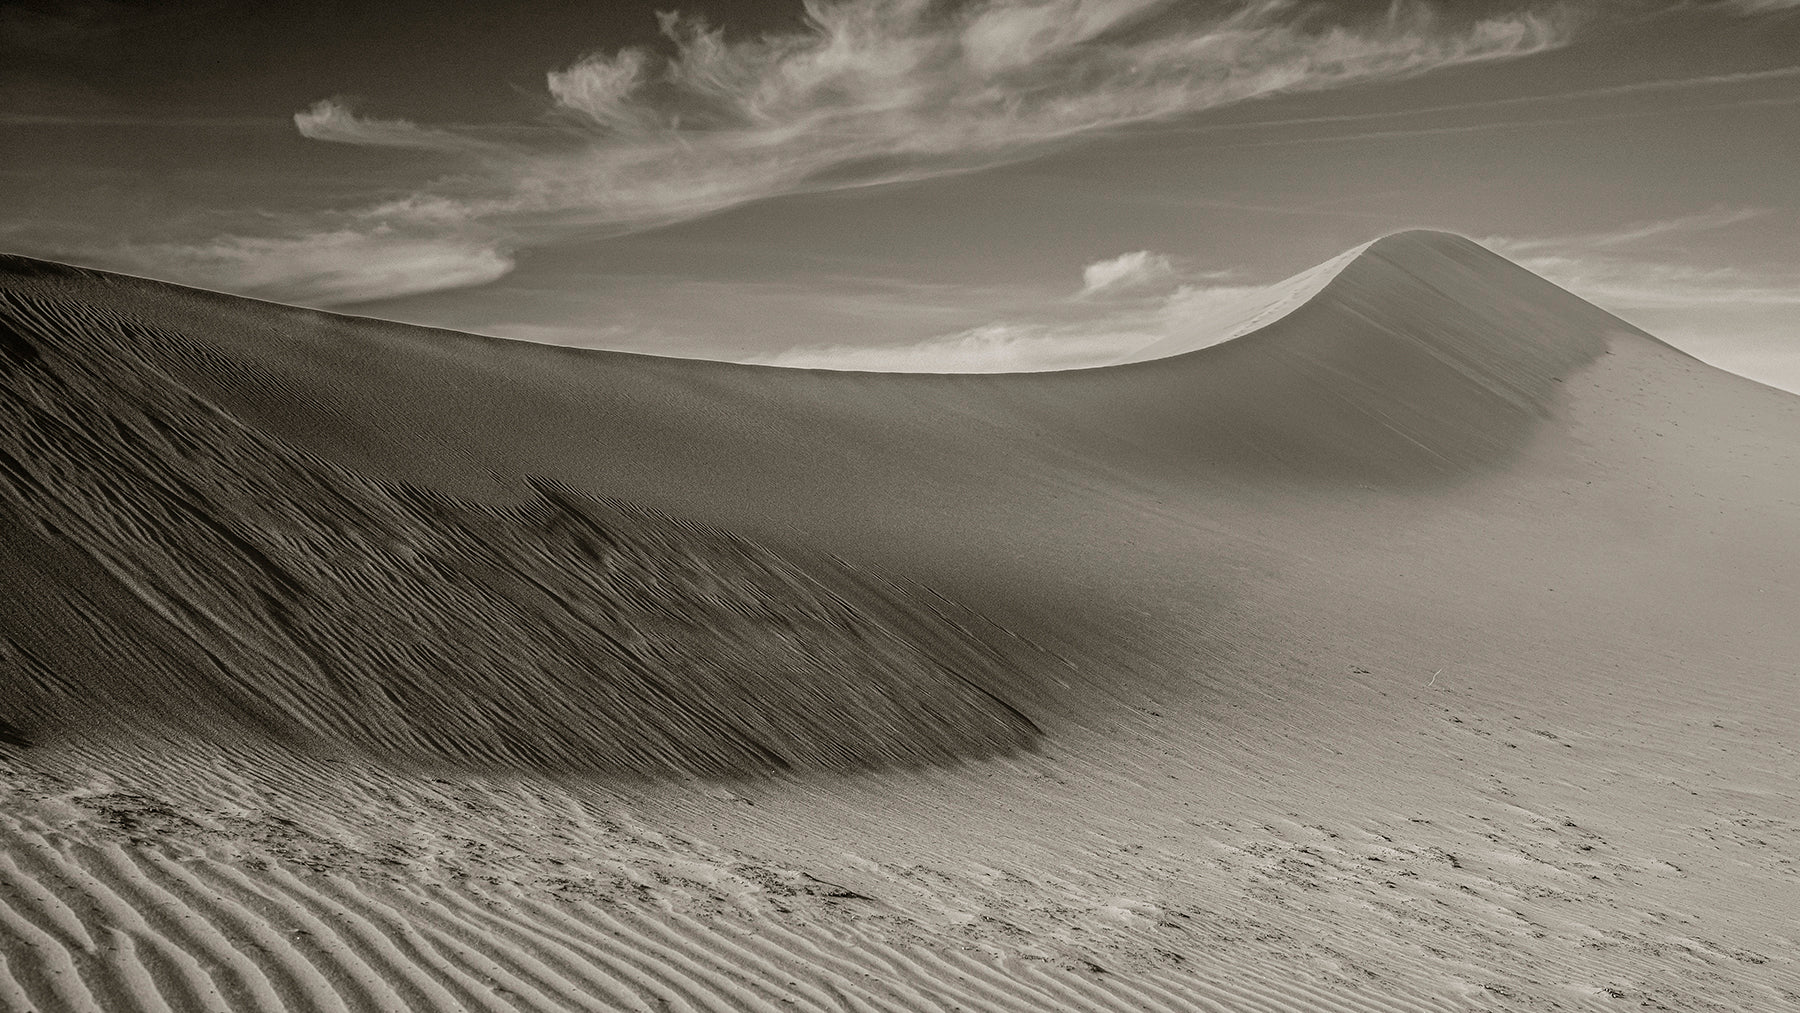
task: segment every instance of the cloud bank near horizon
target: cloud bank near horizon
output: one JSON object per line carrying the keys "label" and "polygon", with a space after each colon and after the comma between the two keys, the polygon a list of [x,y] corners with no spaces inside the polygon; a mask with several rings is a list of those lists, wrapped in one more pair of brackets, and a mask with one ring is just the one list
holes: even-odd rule
{"label": "cloud bank near horizon", "polygon": [[[1424,2],[1398,2],[1383,16],[1354,22],[1334,21],[1317,5],[1258,0],[1206,19],[1169,0],[986,0],[951,8],[926,0],[809,0],[803,29],[744,39],[680,14],[661,15],[662,48],[592,53],[546,75],[546,112],[540,122],[506,131],[378,118],[327,98],[294,115],[299,133],[321,142],[434,151],[467,164],[394,200],[322,212],[277,234],[255,232],[145,250],[144,257],[196,284],[241,290],[247,279],[262,297],[332,306],[481,283],[506,273],[516,250],[568,237],[618,234],[680,222],[759,200],[966,172],[1026,158],[1059,142],[1111,128],[1179,117],[1264,96],[1408,77],[1455,65],[1525,56],[1565,45],[1581,17],[1572,7],[1544,7],[1459,23]],[[315,251],[332,249],[342,270],[320,271]]]}
{"label": "cloud bank near horizon", "polygon": [[1638,223],[1603,232],[1522,238],[1501,236],[1484,237],[1480,242],[1524,267],[1604,307],[1621,311],[1720,308],[1754,306],[1800,306],[1800,279],[1790,267],[1761,271],[1707,262],[1696,241],[1700,237],[1772,215],[1770,210],[1753,208],[1722,208]]}
{"label": "cloud bank near horizon", "polygon": [[1169,256],[1145,249],[1093,262],[1083,268],[1081,288],[1060,304],[1052,301],[1044,312],[1021,319],[1003,319],[910,343],[882,345],[845,345],[799,346],[754,361],[770,365],[838,370],[952,373],[1026,372],[1084,368],[1132,361],[1147,349],[1190,350],[1227,340],[1267,323],[1310,296],[1367,245],[1355,248],[1292,277],[1269,283],[1245,283],[1228,271],[1179,271]]}

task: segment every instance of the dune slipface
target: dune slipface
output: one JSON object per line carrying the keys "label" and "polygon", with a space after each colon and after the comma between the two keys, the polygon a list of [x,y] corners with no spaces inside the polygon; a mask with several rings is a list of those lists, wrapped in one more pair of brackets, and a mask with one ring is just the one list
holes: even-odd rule
{"label": "dune slipface", "polygon": [[1800,606],[1800,400],[1710,368],[1460,237],[1417,231],[1382,239],[1315,272],[1301,302],[1234,341],[1103,369],[1005,376],[851,374],[577,352],[305,311],[14,258],[0,277],[0,552],[10,585],[0,593],[0,907],[6,1008],[1109,1009],[1777,1008],[1800,1000],[1800,967],[1786,912],[1800,908],[1795,632]]}

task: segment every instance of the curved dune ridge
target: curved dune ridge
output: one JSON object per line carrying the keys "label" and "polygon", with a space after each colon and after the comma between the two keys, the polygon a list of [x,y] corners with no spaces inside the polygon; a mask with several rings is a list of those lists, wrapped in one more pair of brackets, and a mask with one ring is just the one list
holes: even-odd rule
{"label": "curved dune ridge", "polygon": [[1333,258],[1271,285],[1250,288],[1238,296],[1209,306],[1206,318],[1186,321],[1171,335],[1142,347],[1120,358],[1118,363],[1149,361],[1187,353],[1237,338],[1268,325],[1314,297],[1347,266],[1360,258],[1373,242],[1349,249]]}
{"label": "curved dune ridge", "polygon": [[1800,1003],[1799,876],[1799,672],[1800,400],[1711,368],[1459,236],[1408,231],[1351,251],[1196,335],[1234,339],[1106,368],[1007,376],[838,373],[569,350],[325,314],[17,258],[0,261],[0,760],[0,1009],[515,1009],[1104,1010],[1772,1009]]}

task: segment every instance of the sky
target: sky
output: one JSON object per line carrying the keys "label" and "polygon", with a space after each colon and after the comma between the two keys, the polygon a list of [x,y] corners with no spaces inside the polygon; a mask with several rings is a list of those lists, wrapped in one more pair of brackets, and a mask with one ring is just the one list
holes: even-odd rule
{"label": "sky", "polygon": [[1462,233],[1705,360],[1800,393],[1800,0],[1570,0],[1563,2],[1198,3],[1169,0],[834,0],[741,2],[269,3],[0,2],[0,249],[294,304],[535,341],[789,365],[945,371],[1059,368],[1103,363],[1237,314],[1286,278],[1387,233],[1418,226]]}

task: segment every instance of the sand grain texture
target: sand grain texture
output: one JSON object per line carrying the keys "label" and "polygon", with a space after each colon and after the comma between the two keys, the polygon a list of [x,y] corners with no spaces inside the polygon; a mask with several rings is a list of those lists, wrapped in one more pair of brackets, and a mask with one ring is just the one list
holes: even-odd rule
{"label": "sand grain texture", "polygon": [[1800,400],[1707,367],[1462,238],[1405,232],[1341,259],[1312,297],[1243,337],[1186,354],[1095,370],[1004,377],[848,374],[584,353],[314,313],[12,258],[0,276],[0,557],[10,578],[0,596],[0,1009],[1774,1009],[1800,1005],[1800,948],[1785,912],[1800,910],[1800,639]]}

